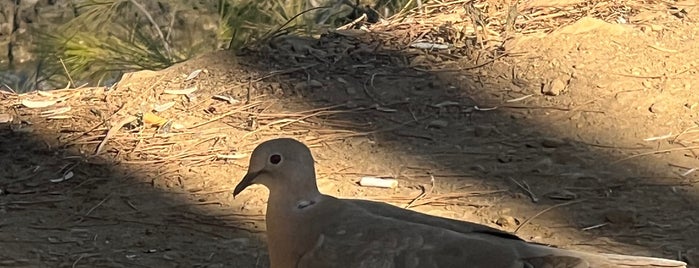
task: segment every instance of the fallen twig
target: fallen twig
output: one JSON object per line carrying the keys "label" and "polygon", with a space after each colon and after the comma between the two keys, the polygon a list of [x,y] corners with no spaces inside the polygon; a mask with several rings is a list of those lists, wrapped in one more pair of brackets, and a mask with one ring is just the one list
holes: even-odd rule
{"label": "fallen twig", "polygon": [[433,175],[431,174],[430,173],[431,183],[431,189],[430,187],[429,191],[425,191],[424,186],[421,185],[422,193],[414,199],[409,203],[407,204],[405,208],[407,209],[414,205],[415,203],[416,202],[421,199],[432,193],[435,187],[435,179]]}
{"label": "fallen twig", "polygon": [[98,146],[93,155],[94,156],[98,156],[104,147],[111,137],[115,135],[123,126],[137,119],[135,116],[129,115],[123,119],[109,129],[106,135],[102,141]]}
{"label": "fallen twig", "polygon": [[521,182],[521,183],[510,177],[507,178],[509,179],[524,191],[529,195],[532,201],[532,202],[537,203],[539,202],[539,200],[536,196],[531,189],[531,187],[524,181]]}
{"label": "fallen twig", "polygon": [[580,200],[575,200],[567,202],[554,205],[543,210],[539,212],[531,217],[527,219],[514,230],[513,233],[515,234],[522,228],[530,222],[535,218],[551,210],[556,208],[573,204],[585,201],[585,199],[578,199]]}
{"label": "fallen twig", "polygon": [[672,152],[677,151],[681,151],[699,149],[699,146],[688,146],[690,147],[680,148],[675,148],[660,150],[658,150],[647,152],[636,154],[620,159],[611,162],[609,165],[612,165],[635,158],[639,157],[644,156],[662,153]]}

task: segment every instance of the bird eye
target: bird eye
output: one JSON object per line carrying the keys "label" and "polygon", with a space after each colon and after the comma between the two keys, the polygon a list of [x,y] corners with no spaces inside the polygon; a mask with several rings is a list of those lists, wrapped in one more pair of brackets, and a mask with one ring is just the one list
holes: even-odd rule
{"label": "bird eye", "polygon": [[281,155],[277,154],[274,154],[270,156],[269,161],[270,163],[275,165],[280,163],[282,159]]}

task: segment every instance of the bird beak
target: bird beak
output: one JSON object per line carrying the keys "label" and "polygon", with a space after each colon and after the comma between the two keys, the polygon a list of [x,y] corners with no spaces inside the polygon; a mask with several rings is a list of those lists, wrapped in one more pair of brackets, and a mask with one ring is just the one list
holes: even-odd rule
{"label": "bird beak", "polygon": [[249,172],[245,175],[241,181],[235,188],[233,192],[233,196],[236,197],[241,192],[249,186],[253,184],[255,179],[261,172],[262,171],[258,171],[254,172]]}

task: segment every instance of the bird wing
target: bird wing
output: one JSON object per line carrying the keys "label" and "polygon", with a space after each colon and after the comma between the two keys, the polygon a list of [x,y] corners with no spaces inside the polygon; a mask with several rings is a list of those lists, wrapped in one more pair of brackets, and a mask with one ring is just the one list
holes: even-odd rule
{"label": "bird wing", "polygon": [[473,267],[494,268],[525,267],[518,255],[515,248],[490,239],[497,236],[478,233],[464,234],[441,228],[376,215],[349,202],[334,199],[341,204],[319,204],[333,207],[332,213],[327,213],[314,226],[320,229],[314,246],[303,254],[297,266],[305,268],[326,267],[380,268],[397,267],[413,268],[422,267]]}
{"label": "bird wing", "polygon": [[[657,258],[622,255],[586,253],[549,247],[504,236],[497,232],[493,234],[486,227],[484,232],[459,232],[447,227],[459,227],[458,222],[401,209],[389,212],[389,217],[378,215],[351,201],[331,198],[328,203],[318,204],[331,207],[313,226],[318,229],[315,244],[301,256],[297,267],[302,268],[330,267],[351,268],[415,268],[419,267],[432,268],[481,268],[567,268],[670,267],[679,268],[687,266],[682,262]],[[477,227],[473,230],[480,230],[476,224],[462,226]],[[433,227],[428,223],[436,223]]]}
{"label": "bird wing", "polygon": [[434,216],[394,206],[390,204],[359,199],[344,199],[347,201],[364,209],[373,214],[398,220],[411,222],[451,230],[460,233],[471,233],[475,232],[488,234],[504,238],[523,241],[521,238],[511,233],[484,225],[471,222],[456,220],[442,217]]}

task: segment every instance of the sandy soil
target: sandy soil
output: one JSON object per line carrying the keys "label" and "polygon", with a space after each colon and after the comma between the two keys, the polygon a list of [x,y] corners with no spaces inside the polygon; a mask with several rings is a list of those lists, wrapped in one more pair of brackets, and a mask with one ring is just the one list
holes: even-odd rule
{"label": "sandy soil", "polygon": [[[697,129],[699,49],[697,24],[689,17],[680,18],[667,10],[654,10],[628,17],[636,20],[624,25],[588,18],[576,19],[549,31],[513,34],[498,51],[481,54],[477,43],[446,51],[432,51],[389,45],[390,32],[360,35],[341,32],[314,39],[283,37],[244,53],[216,52],[159,71],[129,74],[113,89],[97,88],[67,89],[38,94],[0,94],[0,119],[11,117],[0,129],[0,266],[17,267],[267,267],[264,232],[265,188],[255,187],[233,200],[230,192],[247,168],[247,154],[261,141],[279,136],[296,137],[313,147],[322,192],[336,196],[379,200],[427,213],[486,224],[518,234],[525,239],[574,249],[679,258],[696,266],[699,259],[699,193]],[[174,106],[154,114],[172,121],[169,130],[152,126],[154,120],[122,126],[129,116],[137,117],[171,101]],[[400,181],[397,189],[365,188],[356,183],[363,176],[391,177]],[[197,89],[187,96],[169,90]],[[194,70],[204,70],[195,77],[187,79]]]}

